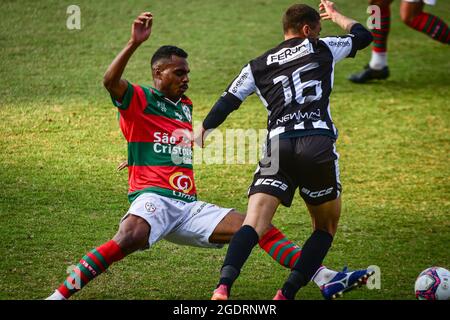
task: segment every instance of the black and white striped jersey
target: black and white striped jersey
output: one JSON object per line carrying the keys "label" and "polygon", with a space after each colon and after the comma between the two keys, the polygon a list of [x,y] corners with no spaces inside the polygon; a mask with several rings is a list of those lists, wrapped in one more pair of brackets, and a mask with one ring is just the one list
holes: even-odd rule
{"label": "black and white striped jersey", "polygon": [[253,92],[257,94],[268,111],[268,134],[270,138],[283,133],[294,131],[312,134],[317,133],[329,135],[337,138],[337,131],[333,123],[330,110],[330,96],[333,86],[335,63],[347,57],[354,57],[357,50],[353,43],[353,35],[349,34],[345,36],[321,38],[317,40],[295,38],[287,40],[248,63],[230,85],[222,96],[232,95],[242,101]]}

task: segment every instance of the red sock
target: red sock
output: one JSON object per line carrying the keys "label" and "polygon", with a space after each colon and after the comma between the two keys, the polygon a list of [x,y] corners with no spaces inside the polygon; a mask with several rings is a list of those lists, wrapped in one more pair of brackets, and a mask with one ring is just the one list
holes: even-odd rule
{"label": "red sock", "polygon": [[286,237],[281,231],[274,227],[273,226],[270,230],[263,235],[259,242],[260,247],[264,250],[275,260],[280,264],[285,267],[292,268],[300,256],[301,254],[301,248],[297,246],[289,240]]}
{"label": "red sock", "polygon": [[379,29],[375,28],[371,30],[372,35],[374,39],[372,46],[372,51],[379,52],[387,52],[387,44],[388,36],[390,29],[390,5],[385,7],[380,7],[381,15],[381,24]]}
{"label": "red sock", "polygon": [[64,282],[57,290],[67,299],[86,285],[90,281],[103,272],[113,263],[122,259],[124,255],[116,242],[111,240],[86,254],[80,261],[73,270]]}
{"label": "red sock", "polygon": [[426,34],[435,40],[446,44],[450,44],[450,31],[446,23],[438,17],[424,12],[422,12],[412,20],[408,25],[412,28],[422,32]]}

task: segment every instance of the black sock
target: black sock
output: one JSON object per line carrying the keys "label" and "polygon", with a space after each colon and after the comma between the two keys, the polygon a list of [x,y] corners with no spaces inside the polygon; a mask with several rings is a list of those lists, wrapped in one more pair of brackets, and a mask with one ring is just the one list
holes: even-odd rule
{"label": "black sock", "polygon": [[333,236],[327,232],[320,230],[315,230],[310,237],[305,243],[302,249],[302,254],[294,266],[292,271],[282,289],[282,292],[285,297],[289,299],[294,299],[296,294],[301,287],[306,286],[322,263],[333,241]]}
{"label": "black sock", "polygon": [[229,289],[238,276],[243,265],[248,258],[254,246],[258,243],[259,239],[258,235],[252,226],[244,225],[236,232],[231,241],[229,245],[228,249],[221,271],[221,277],[218,285],[223,284],[227,285]]}

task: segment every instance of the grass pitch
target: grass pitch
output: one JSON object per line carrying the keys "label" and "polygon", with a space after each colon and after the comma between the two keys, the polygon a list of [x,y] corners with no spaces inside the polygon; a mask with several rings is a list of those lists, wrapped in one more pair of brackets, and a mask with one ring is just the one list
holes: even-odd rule
{"label": "grass pitch", "polygon": [[[0,22],[0,115],[2,119],[0,126],[0,299],[43,299],[65,279],[67,267],[77,262],[88,251],[111,238],[117,229],[119,220],[127,209],[127,173],[114,171],[117,164],[126,157],[126,144],[118,128],[116,112],[101,84],[104,71],[128,40],[132,21],[142,11],[151,10],[155,16],[153,35],[133,56],[125,73],[126,78],[136,83],[151,84],[149,58],[159,45],[172,44],[183,47],[190,53],[191,81],[189,95],[194,103],[194,120],[200,121],[231,80],[249,60],[282,41],[281,14],[292,2],[260,0],[236,1],[156,1],[149,6],[147,1],[80,1],[76,3],[81,9],[81,30],[66,29],[67,4],[59,1],[1,1],[0,8],[4,14]],[[450,143],[448,98],[450,83],[449,48],[403,25],[398,14],[399,0],[392,7],[392,26],[389,43],[389,60],[392,76],[388,81],[359,86],[345,80],[349,74],[360,69],[369,60],[370,48],[339,64],[336,69],[334,92],[331,97],[332,115],[341,134],[338,142],[343,189],[343,210],[338,235],[324,263],[331,268],[377,266],[381,268],[381,288],[377,290],[360,289],[347,295],[345,299],[414,299],[413,283],[421,270],[436,265],[450,268],[450,168],[449,159]],[[148,251],[136,253],[115,265],[76,295],[74,299],[209,299],[217,280],[226,249],[210,250],[178,246],[162,241]],[[203,165],[196,165],[197,187],[202,200],[245,211],[247,201],[246,193],[255,165]],[[289,273],[256,247],[233,290],[233,299],[270,299]],[[281,208],[273,221],[290,239],[301,245],[310,233],[310,220],[299,196],[290,209]],[[252,96],[221,128],[265,128],[266,112],[258,100]],[[367,1],[335,1],[344,13],[365,23]],[[425,8],[450,23],[450,3],[439,0],[437,6]],[[297,299],[321,299],[319,291],[312,283],[297,295]],[[322,35],[343,33],[329,22],[324,22]],[[304,1],[313,6],[318,1]]]}

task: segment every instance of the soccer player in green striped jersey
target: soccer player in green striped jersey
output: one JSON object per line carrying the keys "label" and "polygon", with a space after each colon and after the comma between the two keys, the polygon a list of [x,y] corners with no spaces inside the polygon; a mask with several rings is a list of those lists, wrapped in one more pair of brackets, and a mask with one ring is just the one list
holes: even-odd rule
{"label": "soccer player in green striped jersey", "polygon": [[[138,250],[147,249],[159,240],[163,239],[179,244],[210,248],[219,248],[230,241],[235,232],[240,229],[245,216],[232,209],[223,208],[198,200],[194,180],[192,164],[192,102],[184,94],[188,88],[190,70],[187,61],[187,53],[181,49],[173,46],[163,46],[156,51],[152,58],[151,63],[154,86],[148,87],[131,84],[121,76],[131,56],[138,47],[149,38],[152,30],[153,17],[150,12],[144,12],[137,17],[133,24],[131,38],[129,42],[113,61],[104,76],[104,85],[111,95],[114,104],[120,112],[120,128],[128,143],[129,199],[131,203],[130,209],[122,219],[117,233],[112,239],[87,253],[79,262],[67,278],[48,299],[53,300],[67,299],[104,271],[113,263]],[[301,255],[301,249],[290,241],[276,227],[270,226],[259,240],[260,245],[275,261],[290,269]],[[318,275],[314,280],[319,287],[326,280],[337,273],[322,266]]]}

